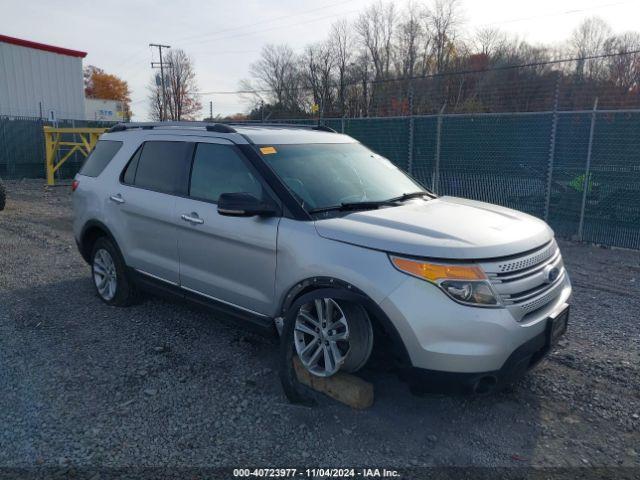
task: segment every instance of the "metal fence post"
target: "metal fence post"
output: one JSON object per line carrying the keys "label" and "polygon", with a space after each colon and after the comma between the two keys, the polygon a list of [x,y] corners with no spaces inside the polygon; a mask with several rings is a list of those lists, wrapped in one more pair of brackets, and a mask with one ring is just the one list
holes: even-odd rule
{"label": "metal fence post", "polygon": [[561,76],[558,71],[556,82],[555,90],[554,107],[552,121],[550,140],[549,156],[548,161],[547,181],[546,190],[544,212],[544,220],[548,222],[549,215],[551,192],[553,172],[555,156],[556,138],[558,119],[559,93],[560,82]]}
{"label": "metal fence post", "polygon": [[583,237],[583,233],[584,219],[588,189],[590,184],[590,174],[593,140],[594,135],[598,103],[598,99],[596,96],[591,116],[591,120],[587,154],[583,186],[583,191],[579,223],[578,232],[578,241],[582,241]]}
{"label": "metal fence post", "polygon": [[432,180],[432,191],[437,194],[439,193],[440,160],[441,142],[441,135],[443,115],[446,105],[446,103],[444,103],[438,115],[437,121],[436,142],[436,146],[434,162],[434,166]]}
{"label": "metal fence post", "polygon": [[413,176],[413,161],[414,139],[414,119],[413,96],[413,89],[411,86],[408,93],[409,95],[409,119],[408,152],[408,160],[407,169],[409,174]]}

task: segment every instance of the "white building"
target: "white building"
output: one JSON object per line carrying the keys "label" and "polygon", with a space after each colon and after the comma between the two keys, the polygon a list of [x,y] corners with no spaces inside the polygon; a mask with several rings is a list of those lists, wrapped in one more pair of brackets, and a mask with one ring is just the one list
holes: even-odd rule
{"label": "white building", "polygon": [[52,115],[57,119],[86,119],[82,60],[88,53],[0,35],[0,115],[9,116],[44,117],[49,119]]}

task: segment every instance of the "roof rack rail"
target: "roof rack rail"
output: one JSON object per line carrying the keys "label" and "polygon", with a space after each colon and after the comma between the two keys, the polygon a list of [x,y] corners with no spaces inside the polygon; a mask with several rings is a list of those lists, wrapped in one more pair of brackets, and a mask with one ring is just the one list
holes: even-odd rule
{"label": "roof rack rail", "polygon": [[319,131],[323,131],[333,133],[339,133],[334,129],[325,125],[319,125],[312,129],[314,129]]}
{"label": "roof rack rail", "polygon": [[288,123],[267,122],[253,121],[248,121],[246,122],[233,122],[225,123],[225,125],[244,126],[269,127],[295,128],[316,130],[328,132],[333,133],[338,133],[337,131],[325,125],[294,124]]}
{"label": "roof rack rail", "polygon": [[204,127],[208,131],[223,133],[236,133],[236,130],[230,126],[225,124],[208,122],[184,121],[172,121],[168,122],[139,122],[119,123],[110,128],[107,132],[119,132],[134,129],[149,129],[169,127]]}

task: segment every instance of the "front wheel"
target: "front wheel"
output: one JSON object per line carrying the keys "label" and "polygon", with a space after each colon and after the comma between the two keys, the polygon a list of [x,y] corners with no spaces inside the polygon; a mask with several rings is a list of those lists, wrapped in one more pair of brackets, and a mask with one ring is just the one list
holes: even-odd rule
{"label": "front wheel", "polygon": [[296,355],[305,369],[314,376],[329,377],[336,374],[339,370],[354,372],[362,368],[368,360],[372,351],[374,338],[371,321],[364,307],[357,303],[336,298],[315,298],[310,294],[295,303],[285,315],[280,350],[280,377],[284,392],[291,403],[310,405],[315,404],[314,393],[298,381],[293,362]]}
{"label": "front wheel", "polygon": [[135,300],[136,294],[135,287],[128,277],[123,259],[119,252],[111,240],[105,237],[101,237],[96,241],[92,251],[91,263],[92,277],[96,291],[101,300],[109,305],[118,306],[128,306]]}
{"label": "front wheel", "polygon": [[340,369],[350,372],[354,372],[362,368],[369,358],[373,345],[373,334],[371,324],[365,310],[359,305],[347,302],[339,302],[331,298],[320,298],[301,306],[298,312],[293,329],[294,344],[296,352],[302,364],[311,374],[322,377],[329,377],[337,373]]}

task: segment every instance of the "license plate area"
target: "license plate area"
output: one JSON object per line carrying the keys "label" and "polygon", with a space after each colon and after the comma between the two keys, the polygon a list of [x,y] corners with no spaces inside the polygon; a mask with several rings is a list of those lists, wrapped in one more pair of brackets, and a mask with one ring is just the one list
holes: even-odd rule
{"label": "license plate area", "polygon": [[569,313],[569,306],[567,305],[564,309],[548,318],[547,322],[547,344],[550,346],[554,346],[565,333],[567,328]]}

